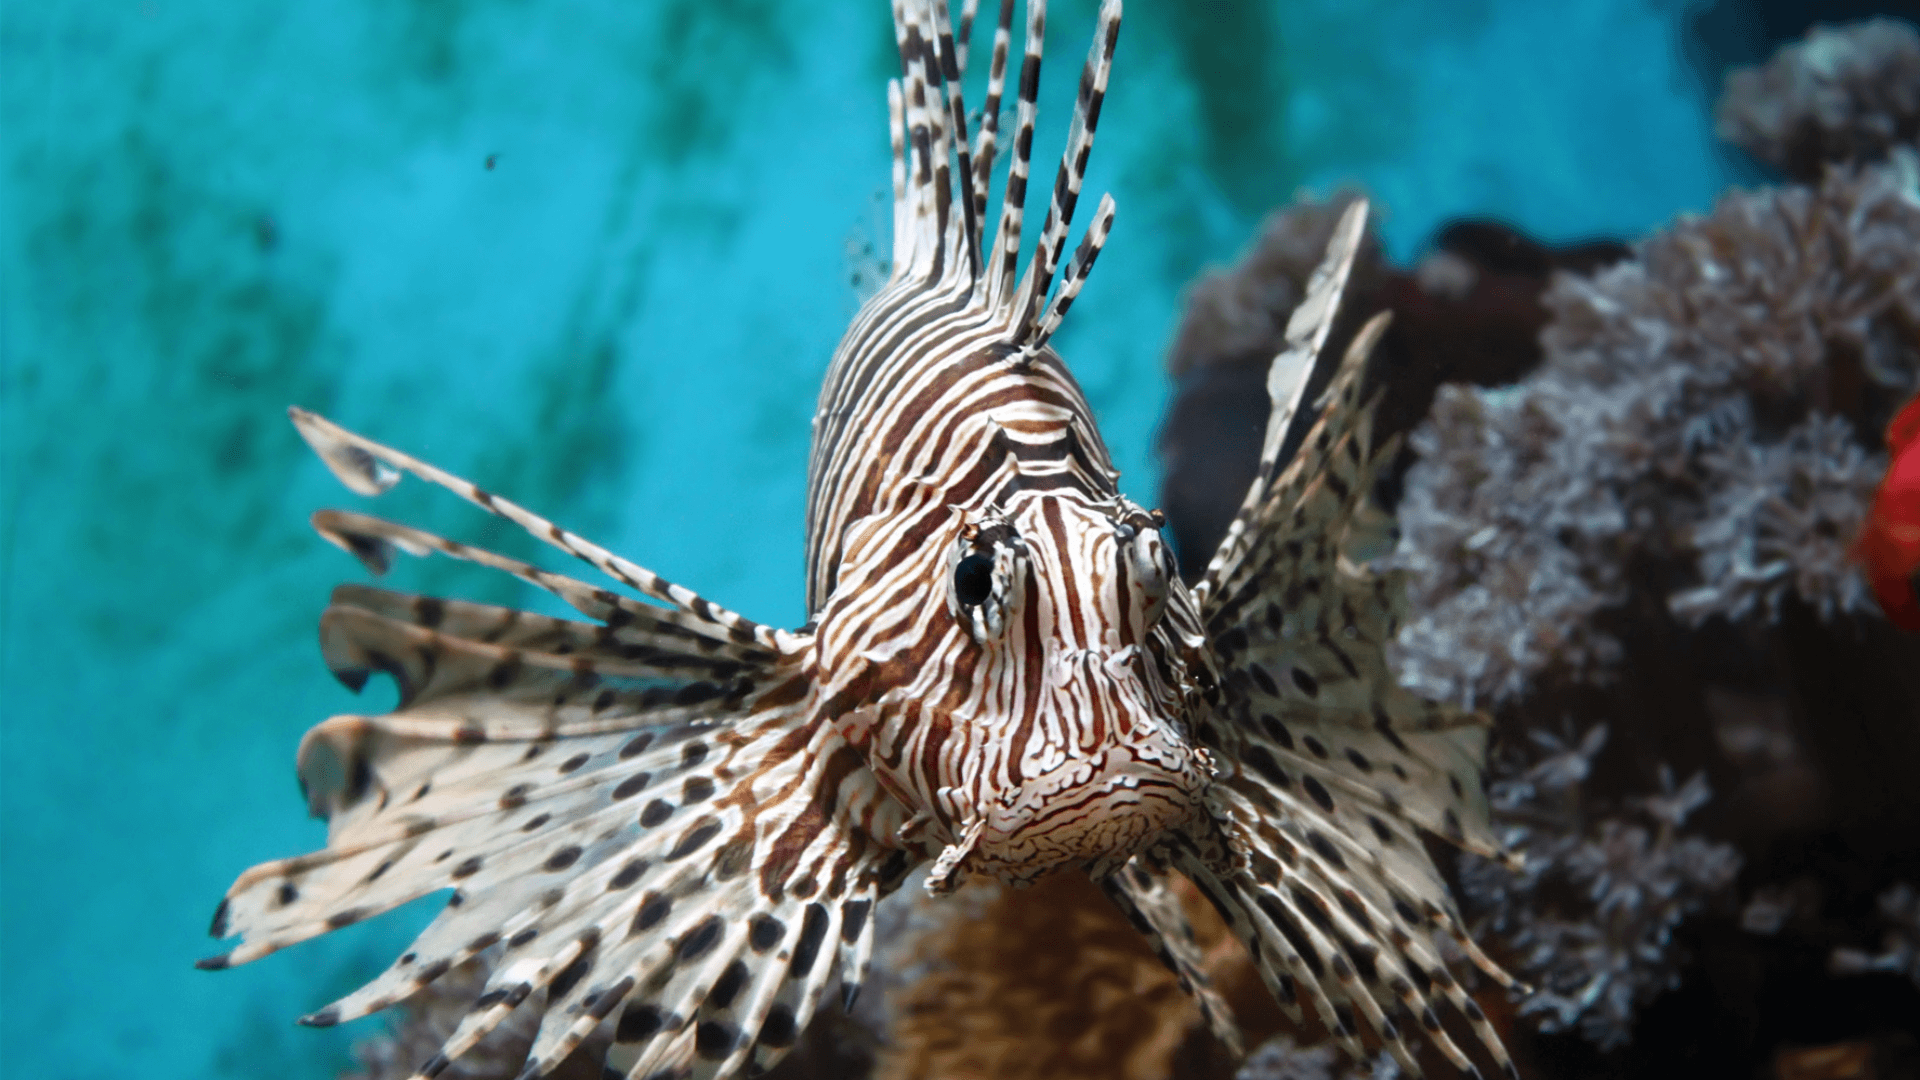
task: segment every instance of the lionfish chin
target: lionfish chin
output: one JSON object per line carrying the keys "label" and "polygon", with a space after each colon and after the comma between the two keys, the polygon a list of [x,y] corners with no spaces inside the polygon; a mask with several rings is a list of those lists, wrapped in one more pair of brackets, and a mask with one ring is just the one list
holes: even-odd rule
{"label": "lionfish chin", "polygon": [[1235,1025],[1207,983],[1166,878],[1181,873],[1218,909],[1289,1014],[1311,1010],[1356,1056],[1381,1043],[1418,1074],[1404,1035],[1414,1028],[1463,1070],[1474,1070],[1434,1011],[1450,1002],[1496,1064],[1513,1073],[1496,1033],[1441,959],[1437,931],[1502,983],[1507,978],[1473,946],[1422,840],[1427,831],[1498,858],[1482,794],[1485,721],[1417,698],[1397,685],[1382,659],[1403,605],[1399,583],[1344,556],[1386,447],[1374,448],[1359,375],[1384,318],[1370,322],[1345,356],[1297,455],[1279,461],[1361,240],[1364,206],[1344,217],[1270,372],[1272,410],[1257,478],[1201,582],[1176,577],[1159,516],[1125,499],[1083,393],[1048,342],[1086,279],[1114,219],[1109,196],[1058,277],[1118,38],[1120,0],[1104,2],[1037,249],[1019,272],[1045,3],[1028,0],[1006,183],[990,242],[985,227],[1013,29],[1013,0],[1000,5],[979,131],[970,137],[961,88],[974,0],[955,35],[944,0],[895,0],[901,76],[889,84],[894,207],[891,279],[856,314],[829,366],[814,422],[806,541],[809,622],[792,632],[755,623],[436,467],[294,408],[295,426],[350,490],[377,496],[409,472],[527,530],[631,591],[619,592],[357,512],[319,511],[316,530],[380,574],[398,551],[479,563],[561,597],[583,620],[343,584],[320,621],[325,661],[353,689],[380,670],[399,684],[392,713],[332,717],[305,734],[296,761],[311,810],[330,822],[326,849],[246,870],[221,902],[211,931],[242,940],[201,967],[238,965],[442,889],[452,898],[412,946],[372,982],[302,1021],[327,1026],[396,1004],[482,952],[499,957],[470,1011],[418,1076],[435,1077],[534,994],[545,1004],[525,1076],[541,1076],[603,1025],[627,1077],[757,1075],[783,1056],[830,988],[851,1005],[874,949],[873,906],[923,863],[936,894],[977,873],[1018,885],[1059,869],[1089,873],[1194,991],[1214,1031],[1234,1045]]}

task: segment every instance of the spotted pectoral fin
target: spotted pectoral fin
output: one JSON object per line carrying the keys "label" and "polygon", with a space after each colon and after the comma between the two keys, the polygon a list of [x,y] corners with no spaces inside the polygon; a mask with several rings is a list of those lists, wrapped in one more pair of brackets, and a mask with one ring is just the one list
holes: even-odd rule
{"label": "spotted pectoral fin", "polygon": [[1404,583],[1399,574],[1379,572],[1352,557],[1358,547],[1376,545],[1379,523],[1369,517],[1369,496],[1380,470],[1398,451],[1394,440],[1373,446],[1371,407],[1361,403],[1360,387],[1367,356],[1382,324],[1375,322],[1356,338],[1328,390],[1327,405],[1291,462],[1249,516],[1236,558],[1212,567],[1201,611],[1222,679],[1220,723],[1234,732],[1220,737],[1228,761],[1245,752],[1256,757],[1235,762],[1242,770],[1276,760],[1301,779],[1310,801],[1392,821],[1405,821],[1485,856],[1509,860],[1490,828],[1482,784],[1486,718],[1419,698],[1398,685],[1386,656],[1406,611]]}
{"label": "spotted pectoral fin", "polygon": [[1214,987],[1192,929],[1164,871],[1155,870],[1137,856],[1116,872],[1096,882],[1137,930],[1150,941],[1160,961],[1176,974],[1182,989],[1193,996],[1211,1033],[1237,1058],[1245,1054],[1241,1032],[1229,1005]]}
{"label": "spotted pectoral fin", "polygon": [[1276,587],[1227,612],[1211,636],[1223,674],[1220,717],[1250,742],[1249,752],[1267,754],[1316,784],[1306,790],[1326,806],[1336,800],[1386,818],[1402,819],[1482,856],[1512,862],[1491,827],[1484,788],[1484,761],[1489,722],[1485,716],[1424,699],[1399,686],[1387,662],[1387,648],[1397,628],[1402,585],[1397,578],[1337,559],[1317,566],[1304,561],[1274,566]]}
{"label": "spotted pectoral fin", "polygon": [[[1256,625],[1253,620],[1271,618],[1274,601],[1289,613],[1311,594],[1325,593],[1330,604],[1347,594],[1335,575],[1353,545],[1356,524],[1367,540],[1380,526],[1362,512],[1380,470],[1397,454],[1398,440],[1373,445],[1371,405],[1361,403],[1362,380],[1370,350],[1385,328],[1378,318],[1357,334],[1328,388],[1325,407],[1280,475],[1269,484],[1256,477],[1246,505],[1196,590],[1208,629],[1217,635]],[[1397,619],[1401,609],[1388,606],[1385,617]]]}
{"label": "spotted pectoral fin", "polygon": [[1297,1024],[1305,1021],[1304,1002],[1357,1060],[1370,1056],[1360,1031],[1362,1020],[1412,1077],[1423,1073],[1406,1040],[1417,1024],[1426,1038],[1467,1075],[1479,1075],[1473,1064],[1442,1026],[1434,1006],[1443,1000],[1465,1017],[1485,1051],[1509,1077],[1518,1076],[1500,1038],[1478,1006],[1448,971],[1431,938],[1436,919],[1415,909],[1411,897],[1385,866],[1356,860],[1357,850],[1335,832],[1321,832],[1322,844],[1299,845],[1288,830],[1261,829],[1253,841],[1249,866],[1237,870],[1210,864],[1183,852],[1174,865],[1190,878],[1246,946],[1257,970],[1284,1010]]}
{"label": "spotted pectoral fin", "polygon": [[1359,377],[1369,351],[1385,329],[1384,317],[1377,317],[1363,328],[1342,359],[1341,369],[1323,400],[1329,405],[1290,462],[1280,457],[1300,419],[1306,388],[1324,362],[1322,352],[1341,307],[1344,291],[1367,235],[1368,205],[1357,199],[1345,210],[1331,237],[1324,258],[1309,280],[1306,297],[1291,315],[1286,332],[1286,346],[1270,363],[1267,381],[1270,409],[1255,477],[1195,592],[1204,604],[1242,573],[1265,526],[1270,524],[1276,505],[1291,504],[1302,486],[1318,474],[1320,457],[1354,418],[1351,399],[1359,393]]}
{"label": "spotted pectoral fin", "polygon": [[239,963],[443,888],[463,890],[509,877],[576,841],[581,854],[659,821],[618,822],[653,801],[639,796],[673,788],[682,802],[713,797],[722,763],[745,736],[738,728],[770,700],[803,700],[807,676],[787,662],[745,672],[722,695],[683,675],[605,673],[586,681],[561,654],[514,646],[544,645],[581,628],[552,626],[525,612],[497,645],[454,634],[495,620],[478,609],[456,610],[437,632],[375,610],[400,606],[407,597],[356,589],[339,596],[322,625],[325,650],[337,669],[390,671],[402,688],[401,707],[387,714],[335,716],[306,733],[296,763],[312,811],[329,821],[328,847],[308,855],[261,865],[243,874],[224,902],[216,936],[238,933],[244,940],[226,959]]}
{"label": "spotted pectoral fin", "polygon": [[[777,1057],[832,982],[857,983],[871,948],[868,912],[914,860],[882,844],[905,818],[855,753],[809,713],[811,674],[805,658],[747,655],[661,630],[646,644],[608,627],[347,585],[322,623],[328,662],[357,684],[371,671],[390,672],[402,686],[402,706],[387,715],[333,717],[303,739],[298,768],[313,809],[330,820],[327,849],[249,869],[234,885],[215,920],[215,936],[241,935],[239,946],[202,966],[238,964],[436,891],[453,889],[448,905],[402,957],[373,982],[308,1018],[319,1025],[361,1016],[404,999],[455,966],[490,949],[505,949],[473,1011],[447,1043],[442,1059],[458,1056],[537,990],[548,1003],[534,1058],[556,1063],[601,1021],[618,1026],[646,1054],[684,1046],[703,1075]],[[739,1042],[713,1058],[722,1031]]]}
{"label": "spotted pectoral fin", "polygon": [[1356,338],[1329,388],[1326,407],[1278,478],[1249,501],[1245,532],[1210,569],[1202,593],[1202,615],[1221,681],[1213,717],[1197,729],[1220,768],[1215,801],[1247,848],[1244,859],[1203,858],[1200,846],[1186,848],[1176,865],[1219,908],[1281,1002],[1297,1015],[1303,1001],[1359,1055],[1362,1018],[1410,1071],[1419,1072],[1402,1039],[1413,1021],[1463,1070],[1469,1061],[1441,1028],[1431,1002],[1444,999],[1466,1016],[1494,1059],[1511,1069],[1498,1038],[1440,961],[1431,934],[1446,932],[1477,965],[1503,983],[1511,980],[1473,944],[1422,839],[1430,831],[1478,852],[1498,856],[1481,786],[1486,720],[1419,699],[1397,685],[1385,655],[1404,611],[1403,584],[1356,561],[1355,554],[1378,530],[1362,513],[1379,470],[1397,448],[1372,443],[1371,410],[1359,398],[1366,355],[1383,324],[1374,322]]}
{"label": "spotted pectoral fin", "polygon": [[1246,856],[1232,861],[1204,856],[1202,846],[1184,845],[1174,850],[1175,865],[1217,909],[1243,943],[1281,1006],[1298,1022],[1305,1002],[1354,1054],[1361,1057],[1360,1017],[1415,1076],[1420,1072],[1402,1039],[1416,1022],[1455,1064],[1468,1069],[1468,1058],[1441,1029],[1434,1006],[1444,1000],[1465,1016],[1493,1059],[1511,1072],[1507,1055],[1492,1027],[1450,973],[1433,939],[1443,933],[1473,962],[1503,985],[1513,983],[1472,941],[1413,820],[1331,792],[1305,763],[1259,733],[1236,732],[1215,792],[1216,811],[1235,822]]}
{"label": "spotted pectoral fin", "polygon": [[770,774],[754,787],[771,795],[754,820],[713,840],[725,844],[705,874],[643,876],[635,900],[614,905],[585,972],[550,996],[548,1017],[531,1051],[529,1071],[536,1075],[555,1066],[601,1023],[610,1024],[614,1047],[609,1063],[634,1078],[668,1074],[701,1078],[756,1075],[772,1067],[794,1043],[825,995],[837,987],[844,1002],[856,993],[872,951],[873,910],[879,899],[896,888],[918,859],[908,852],[881,847],[857,821],[872,819],[882,796],[854,752],[823,726],[790,775]]}
{"label": "spotted pectoral fin", "polygon": [[[1223,712],[1248,740],[1238,764],[1244,769],[1272,759],[1300,777],[1311,800],[1329,809],[1338,801],[1353,812],[1404,821],[1483,856],[1510,863],[1514,860],[1492,829],[1484,786],[1484,765],[1489,723],[1485,716],[1427,701],[1397,685],[1385,664],[1384,641],[1342,632],[1340,609],[1303,605],[1298,614],[1305,628],[1289,639],[1257,629],[1224,688]],[[1317,612],[1333,612],[1335,625],[1308,622]]]}
{"label": "spotted pectoral fin", "polygon": [[240,945],[203,966],[225,967],[374,915],[429,892],[453,889],[448,905],[399,960],[371,983],[306,1019],[320,1025],[351,1019],[398,1002],[484,950],[503,949],[475,1006],[422,1074],[435,1075],[539,990],[547,999],[530,1075],[553,1066],[602,1023],[645,1066],[685,1050],[694,1075],[723,1076],[777,1059],[832,984],[857,985],[870,952],[871,908],[915,864],[915,856],[883,845],[905,816],[874,781],[861,756],[807,712],[802,673],[783,663],[736,702],[632,709],[623,730],[561,723],[553,735],[462,738],[449,720],[469,710],[489,715],[495,733],[548,723],[545,691],[519,696],[516,681],[483,692],[451,693],[385,716],[337,718],[318,727],[302,749],[303,775],[335,810],[326,850],[253,868],[239,878],[216,916],[215,935],[240,934]]}

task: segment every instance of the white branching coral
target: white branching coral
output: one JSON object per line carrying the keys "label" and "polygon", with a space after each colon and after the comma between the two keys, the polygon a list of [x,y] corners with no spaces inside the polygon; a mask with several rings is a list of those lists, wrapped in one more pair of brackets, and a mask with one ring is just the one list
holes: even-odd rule
{"label": "white branching coral", "polygon": [[1676,615],[1695,625],[1716,613],[1739,618],[1776,615],[1780,601],[1790,593],[1809,599],[1825,619],[1840,611],[1871,610],[1870,589],[1850,559],[1848,541],[1874,491],[1885,457],[1868,453],[1855,437],[1851,423],[1838,417],[1816,414],[1790,431],[1780,443],[1769,445],[1738,443],[1718,447],[1701,458],[1704,471],[1712,477],[1704,520],[1693,530],[1692,543],[1698,551],[1701,586],[1674,595],[1670,604]]}
{"label": "white branching coral", "polygon": [[1299,1047],[1290,1036],[1275,1036],[1252,1052],[1237,1072],[1235,1080],[1335,1080],[1334,1066],[1339,1055],[1331,1045],[1326,1044],[1310,1047]]}
{"label": "white branching coral", "polygon": [[[1560,425],[1579,416],[1551,405],[1556,385],[1540,384],[1525,392],[1480,390],[1456,385],[1441,387],[1428,421],[1415,431],[1410,444],[1422,462],[1412,470],[1398,514],[1403,536],[1393,563],[1409,572],[1415,617],[1398,638],[1401,681],[1434,698],[1474,704],[1521,695],[1534,673],[1555,662],[1583,671],[1602,668],[1619,655],[1618,643],[1592,625],[1592,615],[1625,595],[1618,561],[1607,556],[1630,523],[1617,487],[1629,482],[1623,474],[1608,481],[1592,473],[1602,462],[1589,460],[1584,471],[1556,466],[1550,455],[1585,449]],[[1582,484],[1570,484],[1563,470],[1582,476]]]}
{"label": "white branching coral", "polygon": [[1409,572],[1415,619],[1400,636],[1403,680],[1429,696],[1475,705],[1513,700],[1550,666],[1577,677],[1602,676],[1621,650],[1593,616],[1623,601],[1633,583],[1689,571],[1698,585],[1674,590],[1675,611],[1687,620],[1768,618],[1790,592],[1826,613],[1873,610],[1846,550],[1886,461],[1876,445],[1878,425],[1920,376],[1920,201],[1914,155],[1903,152],[1887,165],[1833,170],[1819,186],[1731,193],[1705,218],[1684,219],[1639,245],[1634,259],[1589,276],[1559,275],[1543,299],[1554,318],[1542,335],[1545,361],[1526,381],[1496,391],[1446,386],[1411,443],[1421,460],[1407,476],[1396,564]]}
{"label": "white branching coral", "polygon": [[1494,762],[1502,776],[1489,791],[1508,846],[1524,855],[1525,870],[1515,875],[1476,857],[1465,858],[1460,873],[1466,905],[1513,950],[1520,976],[1533,984],[1520,1003],[1521,1014],[1535,1016],[1542,1031],[1576,1031],[1606,1050],[1629,1041],[1637,1009],[1677,983],[1680,961],[1671,938],[1678,923],[1732,883],[1742,861],[1732,846],[1680,832],[1685,819],[1711,796],[1703,775],[1676,786],[1663,769],[1661,794],[1629,801],[1629,816],[1597,816],[1585,805],[1580,788],[1608,734],[1603,724],[1578,740],[1533,731],[1541,756],[1529,765],[1508,756]]}
{"label": "white branching coral", "polygon": [[1898,144],[1913,145],[1920,132],[1920,35],[1911,24],[1890,18],[1878,18],[1842,27],[1815,26],[1803,41],[1779,50],[1765,65],[1729,72],[1717,111],[1720,136],[1760,159],[1802,180],[1817,179],[1825,163],[1880,159]]}
{"label": "white branching coral", "polygon": [[1308,1047],[1300,1047],[1291,1036],[1279,1035],[1265,1042],[1246,1058],[1235,1075],[1235,1080],[1370,1080],[1400,1080],[1405,1074],[1388,1052],[1380,1052],[1369,1061],[1353,1062],[1345,1072],[1336,1072],[1335,1067],[1341,1056],[1328,1042]]}
{"label": "white branching coral", "polygon": [[1837,948],[1830,957],[1830,968],[1837,975],[1852,975],[1882,973],[1904,975],[1920,986],[1920,892],[1905,882],[1892,886],[1877,898],[1878,912],[1886,928],[1880,953],[1874,954],[1861,949]]}

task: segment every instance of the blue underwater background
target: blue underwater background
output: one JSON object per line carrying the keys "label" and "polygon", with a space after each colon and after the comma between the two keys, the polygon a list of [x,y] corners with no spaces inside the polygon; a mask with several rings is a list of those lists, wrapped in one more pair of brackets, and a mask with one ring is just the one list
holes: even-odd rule
{"label": "blue underwater background", "polygon": [[[306,5],[40,0],[0,11],[0,259],[0,1073],[27,1078],[331,1077],[367,1025],[309,1032],[290,1021],[378,970],[419,917],[381,920],[225,974],[194,971],[214,901],[246,865],[320,845],[291,780],[299,734],[329,713],[377,708],[336,685],[319,662],[313,628],[332,584],[365,575],[305,527],[311,509],[356,503],[306,451],[283,416],[296,402],[486,484],[755,619],[802,621],[801,535],[808,423],[819,378],[855,302],[848,249],[886,242],[885,78],[894,67],[885,5],[875,0],[344,1]],[[1300,189],[1362,184],[1382,202],[1390,254],[1404,262],[1447,217],[1497,215],[1544,239],[1638,234],[1710,201],[1733,178],[1711,139],[1711,94],[1681,48],[1688,8],[1667,0],[1298,0],[1185,4],[1139,0],[1129,13],[1089,185],[1119,201],[1113,242],[1056,343],[1084,382],[1134,498],[1155,501],[1152,438],[1169,390],[1162,366],[1185,282],[1240,251],[1263,212]],[[1052,169],[1094,2],[1063,0],[1052,11],[1039,169]],[[533,555],[533,548],[415,482],[390,495],[380,512]],[[397,585],[529,603],[486,577],[424,563],[399,570]]]}

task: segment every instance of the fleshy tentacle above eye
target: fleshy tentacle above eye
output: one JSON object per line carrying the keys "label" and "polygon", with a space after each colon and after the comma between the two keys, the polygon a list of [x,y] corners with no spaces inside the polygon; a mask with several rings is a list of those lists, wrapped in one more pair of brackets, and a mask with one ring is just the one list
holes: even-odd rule
{"label": "fleshy tentacle above eye", "polygon": [[1195,595],[1221,677],[1212,719],[1198,730],[1221,768],[1216,794],[1247,854],[1243,863],[1174,848],[1174,866],[1189,876],[1247,945],[1270,988],[1296,1018],[1303,1000],[1357,1053],[1361,1016],[1410,1072],[1420,1072],[1404,1040],[1416,1024],[1455,1065],[1471,1071],[1471,1061],[1442,1029],[1433,1005],[1443,998],[1467,1019],[1487,1054],[1511,1075],[1512,1063],[1478,1007],[1446,970],[1431,935],[1444,932],[1481,968],[1507,986],[1512,980],[1475,947],[1420,837],[1428,831],[1481,854],[1508,859],[1491,832],[1482,784],[1486,719],[1418,698],[1398,685],[1384,657],[1405,607],[1401,581],[1374,573],[1353,558],[1376,473],[1396,453],[1397,441],[1373,446],[1370,406],[1360,400],[1364,364],[1386,323],[1383,315],[1366,324],[1349,348],[1295,457],[1284,465],[1278,458],[1325,342],[1364,231],[1364,203],[1343,215],[1268,379],[1273,405],[1258,474]]}
{"label": "fleshy tentacle above eye", "polygon": [[597,622],[560,619],[488,605],[342,585],[322,621],[323,650],[336,674],[356,689],[376,670],[394,675],[402,703],[385,716],[335,716],[302,740],[298,769],[312,809],[330,820],[327,848],[244,872],[215,913],[214,936],[240,935],[240,944],[201,966],[226,967],[368,918],[431,892],[453,889],[448,905],[395,964],[359,990],[303,1019],[320,1027],[365,1015],[409,997],[461,962],[493,949],[500,955],[472,1010],[418,1075],[434,1077],[536,992],[547,1001],[526,1074],[540,1076],[601,1025],[613,1030],[616,1059],[641,1071],[669,1064],[687,1076],[720,1077],[772,1066],[834,985],[857,986],[871,952],[872,908],[919,860],[890,841],[905,816],[850,747],[812,711],[811,639],[754,625],[462,481],[308,415],[297,417],[336,470],[384,481],[356,486],[374,493],[392,485],[382,463],[435,480],[673,606],[659,607],[404,526],[341,511],[315,515],[321,533],[381,571],[395,551],[444,554],[504,571],[561,597]]}

